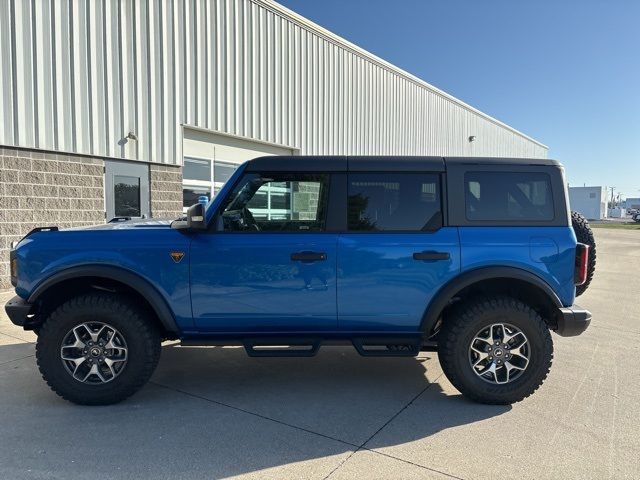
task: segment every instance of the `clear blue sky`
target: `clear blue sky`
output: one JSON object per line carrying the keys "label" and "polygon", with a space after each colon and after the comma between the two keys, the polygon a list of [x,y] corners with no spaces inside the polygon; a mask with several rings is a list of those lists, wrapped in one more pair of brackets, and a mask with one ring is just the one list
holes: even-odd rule
{"label": "clear blue sky", "polygon": [[549,146],[549,156],[566,164],[570,185],[608,185],[628,196],[640,197],[640,0],[320,0],[277,0],[282,4],[337,34]]}

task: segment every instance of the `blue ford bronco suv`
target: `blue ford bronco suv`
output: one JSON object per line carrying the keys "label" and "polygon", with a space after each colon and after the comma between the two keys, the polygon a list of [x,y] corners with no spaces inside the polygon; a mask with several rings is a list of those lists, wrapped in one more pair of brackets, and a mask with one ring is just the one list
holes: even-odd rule
{"label": "blue ford bronco suv", "polygon": [[313,356],[322,344],[351,344],[363,356],[415,356],[422,350],[437,351],[445,375],[462,394],[480,403],[506,404],[519,401],[536,391],[549,372],[553,356],[551,330],[562,336],[576,336],[588,327],[592,314],[574,304],[575,295],[583,292],[594,273],[595,255],[592,232],[583,217],[569,213],[564,168],[552,160],[420,157],[258,157],[242,165],[212,201],[191,205],[185,218],[172,221],[130,220],[83,228],[41,227],[30,232],[10,250],[11,276],[17,295],[5,306],[12,323],[37,333],[36,361],[45,380],[61,397],[79,404],[112,404],[133,395],[151,376],[159,360],[162,340],[178,339],[185,345],[242,345],[250,356]]}

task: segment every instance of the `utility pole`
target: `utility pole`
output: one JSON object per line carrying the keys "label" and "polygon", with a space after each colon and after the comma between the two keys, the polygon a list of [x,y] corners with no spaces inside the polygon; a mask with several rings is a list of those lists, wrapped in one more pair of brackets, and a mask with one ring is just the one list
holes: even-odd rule
{"label": "utility pole", "polygon": [[614,208],[614,188],[616,187],[610,187],[611,191],[611,208]]}

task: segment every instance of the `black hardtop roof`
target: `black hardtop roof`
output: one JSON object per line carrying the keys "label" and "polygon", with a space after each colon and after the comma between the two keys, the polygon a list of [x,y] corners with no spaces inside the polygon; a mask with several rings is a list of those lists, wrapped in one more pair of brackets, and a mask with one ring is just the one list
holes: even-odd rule
{"label": "black hardtop roof", "polygon": [[547,166],[562,166],[558,161],[547,159],[523,158],[473,157],[405,156],[264,156],[247,161],[246,171],[286,171],[331,172],[364,171],[390,172],[445,171],[446,164],[491,165],[524,165]]}

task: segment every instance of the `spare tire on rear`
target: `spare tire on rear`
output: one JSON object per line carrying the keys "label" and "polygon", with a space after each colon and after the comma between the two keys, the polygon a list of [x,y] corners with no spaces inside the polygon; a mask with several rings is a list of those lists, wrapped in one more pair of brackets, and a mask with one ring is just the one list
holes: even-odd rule
{"label": "spare tire on rear", "polygon": [[589,252],[587,268],[587,278],[584,284],[576,286],[576,296],[578,296],[585,292],[589,285],[593,277],[596,263],[596,245],[593,232],[586,218],[581,214],[572,210],[571,215],[572,225],[578,242],[589,246]]}

